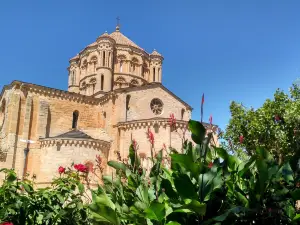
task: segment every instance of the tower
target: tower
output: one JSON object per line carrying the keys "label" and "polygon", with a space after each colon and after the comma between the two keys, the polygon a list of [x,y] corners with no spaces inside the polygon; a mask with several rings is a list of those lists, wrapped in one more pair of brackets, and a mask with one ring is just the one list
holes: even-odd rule
{"label": "tower", "polygon": [[161,54],[159,53],[154,49],[154,50],[150,55],[150,77],[149,82],[162,82],[162,64],[163,58]]}

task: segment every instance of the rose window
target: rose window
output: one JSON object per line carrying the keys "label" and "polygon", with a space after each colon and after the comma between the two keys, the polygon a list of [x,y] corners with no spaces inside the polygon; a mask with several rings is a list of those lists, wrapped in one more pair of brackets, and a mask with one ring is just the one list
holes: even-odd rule
{"label": "rose window", "polygon": [[150,104],[150,107],[152,111],[155,115],[159,115],[162,114],[163,108],[163,102],[159,99],[156,98],[152,100]]}

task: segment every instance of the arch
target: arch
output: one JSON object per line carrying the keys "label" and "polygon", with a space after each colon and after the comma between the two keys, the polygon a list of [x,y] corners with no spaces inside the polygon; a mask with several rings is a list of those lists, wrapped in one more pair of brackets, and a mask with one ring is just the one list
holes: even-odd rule
{"label": "arch", "polygon": [[135,57],[133,57],[131,61],[134,63],[138,64],[139,62],[139,60]]}
{"label": "arch", "polygon": [[105,65],[105,57],[106,59],[105,51],[103,51],[103,62],[102,63],[104,67]]}
{"label": "arch", "polygon": [[181,109],[181,120],[183,120],[184,119],[185,109]]}
{"label": "arch", "polygon": [[121,77],[117,77],[116,81],[114,82],[125,83],[126,83],[126,82],[125,78]]}
{"label": "arch", "polygon": [[87,67],[87,59],[84,59],[82,62],[81,68],[82,67]]}
{"label": "arch", "polygon": [[104,86],[104,75],[102,73],[101,78],[101,90],[103,90]]}
{"label": "arch", "polygon": [[118,60],[126,60],[127,59],[126,55],[122,54],[121,54],[117,56]]}
{"label": "arch", "polygon": [[97,63],[97,56],[92,56],[91,58],[91,62],[96,63]]}
{"label": "arch", "polygon": [[79,116],[79,111],[75,110],[73,113],[72,130],[73,129],[77,129],[78,122]]}
{"label": "arch", "polygon": [[94,76],[93,78],[91,78],[89,82],[92,84],[95,84],[97,80],[96,79]]}
{"label": "arch", "polygon": [[130,82],[130,85],[135,86],[139,85],[139,83],[136,79],[132,79]]}

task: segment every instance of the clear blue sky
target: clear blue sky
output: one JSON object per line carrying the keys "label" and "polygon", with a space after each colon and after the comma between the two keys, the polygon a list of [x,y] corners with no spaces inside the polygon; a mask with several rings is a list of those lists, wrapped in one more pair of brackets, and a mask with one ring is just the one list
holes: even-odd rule
{"label": "clear blue sky", "polygon": [[188,103],[194,108],[193,119],[200,119],[200,105],[202,93],[205,92],[205,109],[204,120],[208,120],[210,114],[213,115],[214,122],[224,128],[230,118],[229,105],[232,100],[243,102],[244,105],[256,107],[260,106],[266,98],[271,97],[277,87],[286,90],[300,74],[300,1],[267,0],[235,1],[203,1],[199,0],[191,1],[144,0],[116,1],[96,1],[68,0],[34,1],[0,1],[0,88],[14,80],[20,80],[61,89],[67,89],[67,72],[68,60],[93,41],[105,31],[112,32],[115,28],[117,15],[121,18],[121,31],[144,49],[151,51],[155,48],[164,55],[163,80],[164,85]]}

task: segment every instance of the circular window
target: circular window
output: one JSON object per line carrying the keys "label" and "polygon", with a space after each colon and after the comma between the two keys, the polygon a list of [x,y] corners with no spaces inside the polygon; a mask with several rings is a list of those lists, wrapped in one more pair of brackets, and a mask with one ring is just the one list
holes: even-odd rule
{"label": "circular window", "polygon": [[163,108],[163,103],[160,99],[156,98],[155,98],[151,101],[150,106],[150,107],[152,111],[155,115],[159,115],[162,114]]}

